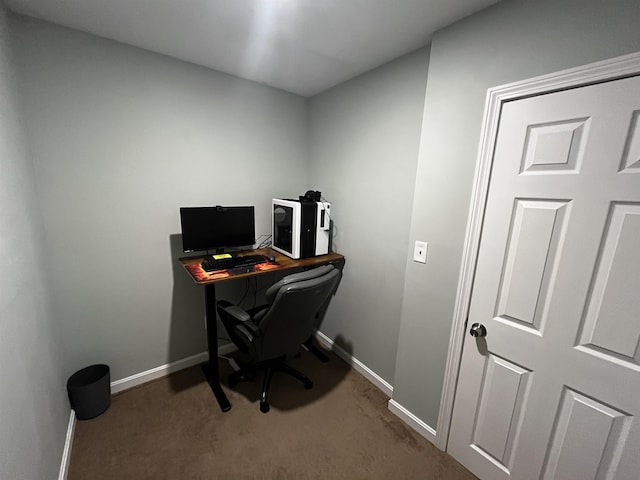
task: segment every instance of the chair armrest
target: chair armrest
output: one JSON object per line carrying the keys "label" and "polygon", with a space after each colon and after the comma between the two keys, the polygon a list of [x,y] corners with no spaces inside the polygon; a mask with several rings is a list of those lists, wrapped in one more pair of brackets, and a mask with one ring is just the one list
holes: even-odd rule
{"label": "chair armrest", "polygon": [[[252,345],[254,340],[255,333],[256,333],[253,329],[249,329],[245,328],[245,325],[240,325],[236,325],[235,329],[239,334],[243,336],[245,340],[248,345]],[[253,325],[250,323],[245,324],[249,326]]]}
{"label": "chair armrest", "polygon": [[230,305],[220,306],[219,304],[219,310],[222,310],[232,317],[236,320],[243,323],[247,322],[252,319],[249,314],[245,310],[240,307],[236,305]]}
{"label": "chair armrest", "polygon": [[[223,300],[218,302],[217,307],[218,313],[219,313],[228,332],[231,328],[240,330],[239,327],[242,326],[247,327],[243,330],[249,330],[254,335],[259,335],[259,327],[255,324],[251,315],[240,307]],[[233,332],[229,332],[231,336]]]}

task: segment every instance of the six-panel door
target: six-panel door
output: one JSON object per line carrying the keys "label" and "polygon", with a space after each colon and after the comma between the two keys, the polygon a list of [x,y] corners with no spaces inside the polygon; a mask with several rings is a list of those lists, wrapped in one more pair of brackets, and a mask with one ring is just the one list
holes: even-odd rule
{"label": "six-panel door", "polygon": [[640,78],[634,77],[504,103],[502,108],[468,322],[484,324],[488,333],[483,339],[466,336],[453,415],[448,451],[482,479],[640,479],[640,314]]}

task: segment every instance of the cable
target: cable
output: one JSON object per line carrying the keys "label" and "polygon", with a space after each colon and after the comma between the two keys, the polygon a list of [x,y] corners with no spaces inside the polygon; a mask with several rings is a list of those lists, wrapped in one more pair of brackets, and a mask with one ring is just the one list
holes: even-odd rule
{"label": "cable", "polygon": [[257,279],[254,275],[254,277],[252,277],[254,281],[253,296],[253,304],[252,308],[254,308],[256,307],[257,299]]}
{"label": "cable", "polygon": [[[325,213],[328,218],[330,229],[330,243],[332,244],[336,232],[334,231],[335,225],[332,220],[331,215],[329,212],[330,211],[329,209],[325,209]],[[325,197],[321,195],[321,201],[331,204],[330,203]]]}
{"label": "cable", "polygon": [[[325,209],[325,214],[328,218],[331,223],[331,216],[328,209]],[[325,197],[321,195],[321,201],[327,203],[331,204]]]}
{"label": "cable", "polygon": [[245,283],[246,285],[245,290],[241,298],[237,303],[236,301],[236,305],[241,305],[247,295],[247,294],[249,290],[249,278],[247,278],[245,279]]}
{"label": "cable", "polygon": [[262,234],[255,240],[254,244],[257,245],[257,248],[261,248],[260,246],[263,242],[264,244],[264,240],[260,241],[263,237],[270,237],[270,234]]}
{"label": "cable", "polygon": [[264,236],[268,237],[258,245],[258,249],[261,248],[265,248],[271,245],[271,239],[272,235],[270,234],[266,235],[263,235],[260,237]]}

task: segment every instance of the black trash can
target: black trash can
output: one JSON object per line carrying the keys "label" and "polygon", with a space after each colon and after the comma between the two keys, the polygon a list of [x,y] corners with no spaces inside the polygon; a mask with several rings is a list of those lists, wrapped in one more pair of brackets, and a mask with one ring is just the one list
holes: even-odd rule
{"label": "black trash can", "polygon": [[102,364],[96,364],[82,369],[73,374],[67,381],[67,389],[71,408],[75,411],[77,419],[82,420],[90,419],[98,416],[106,411],[110,405],[111,396],[110,387],[110,375],[109,366]]}

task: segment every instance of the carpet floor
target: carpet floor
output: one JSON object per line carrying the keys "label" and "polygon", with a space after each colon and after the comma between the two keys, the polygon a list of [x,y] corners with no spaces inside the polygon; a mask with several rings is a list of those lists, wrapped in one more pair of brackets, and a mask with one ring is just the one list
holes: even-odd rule
{"label": "carpet floor", "polygon": [[276,373],[269,393],[270,411],[266,415],[258,411],[262,374],[253,382],[242,383],[231,389],[226,386],[226,375],[232,370],[226,361],[220,361],[223,386],[232,404],[232,410],[224,414],[220,411],[199,367],[190,368],[115,395],[109,409],[96,419],[76,422],[68,480],[135,479],[425,479],[471,480],[476,478],[452,458],[409,428],[387,409],[388,397],[334,354],[329,351],[330,361],[322,364],[307,351],[291,362],[314,381],[314,388],[306,391],[299,382],[287,375]]}

